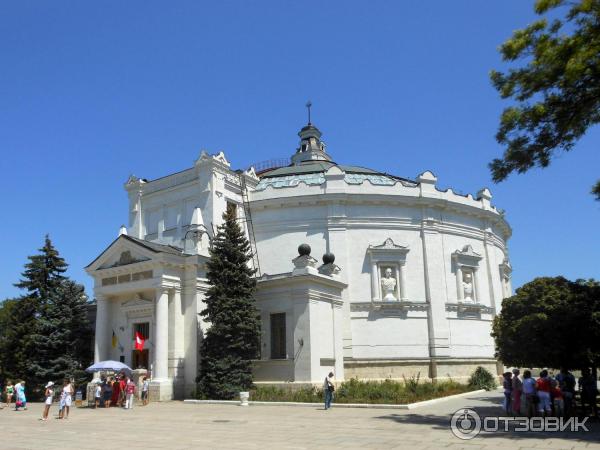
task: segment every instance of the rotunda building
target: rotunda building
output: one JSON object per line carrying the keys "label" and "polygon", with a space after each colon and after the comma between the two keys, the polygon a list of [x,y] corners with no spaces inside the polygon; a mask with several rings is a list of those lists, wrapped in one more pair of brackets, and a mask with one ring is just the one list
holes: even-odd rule
{"label": "rotunda building", "polygon": [[437,189],[435,175],[425,171],[413,181],[366,168],[336,164],[326,151],[319,129],[310,124],[300,130],[300,144],[292,159],[291,165],[262,173],[258,185],[250,195],[252,220],[262,275],[280,273],[295,255],[297,243],[309,243],[314,256],[332,253],[340,270],[337,276],[347,285],[342,292],[342,347],[344,376],[377,379],[417,375],[424,377],[466,377],[480,364],[496,372],[493,340],[490,335],[492,318],[499,310],[503,298],[511,295],[511,270],[506,243],[512,232],[502,213],[492,206],[489,189],[481,189],[475,197]]}
{"label": "rotunda building", "polygon": [[94,295],[97,301],[95,360],[119,360],[151,376],[150,397],[157,400],[185,397],[194,391],[202,356],[198,354],[203,333],[211,326],[199,314],[205,307],[204,297],[208,287],[206,272],[210,243],[226,209],[233,207],[250,241],[257,280],[256,304],[261,316],[261,351],[254,363],[254,380],[258,383],[320,384],[327,373],[334,370],[337,381],[350,378],[377,379],[412,377],[465,380],[478,365],[499,372],[490,331],[493,318],[500,310],[502,299],[511,295],[511,268],[506,243],[512,232],[502,213],[491,205],[491,192],[483,188],[474,196],[436,189],[437,178],[428,170],[412,180],[361,167],[337,164],[328,153],[318,128],[309,123],[299,131],[300,144],[288,163],[262,170],[234,170],[223,152],[211,155],[203,151],[191,168],[153,180],[130,176],[125,185],[129,201],[128,226],[122,226],[116,239],[85,269],[94,279]]}

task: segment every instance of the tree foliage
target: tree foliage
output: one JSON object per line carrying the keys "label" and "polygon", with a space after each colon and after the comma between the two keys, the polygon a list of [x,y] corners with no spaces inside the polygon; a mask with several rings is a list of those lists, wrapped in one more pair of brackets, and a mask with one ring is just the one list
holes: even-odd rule
{"label": "tree foliage", "polygon": [[258,356],[260,337],[260,319],[255,305],[254,294],[256,283],[253,277],[255,271],[249,267],[250,253],[250,245],[236,220],[234,211],[230,210],[224,215],[225,223],[218,227],[218,231],[213,241],[207,275],[209,286],[206,297],[206,308],[200,313],[210,324],[201,346],[201,364],[199,388],[203,396],[218,399],[228,399],[252,387],[252,360]]}
{"label": "tree foliage", "polygon": [[[543,18],[522,29],[516,31],[500,48],[503,60],[508,62],[523,61],[523,65],[509,69],[507,73],[491,71],[491,81],[503,99],[511,98],[516,103],[503,111],[496,140],[506,148],[502,159],[494,159],[490,165],[494,181],[501,181],[514,171],[522,173],[535,166],[547,167],[558,150],[569,151],[591,126],[600,122],[600,0],[582,0],[570,2],[563,0],[536,0],[535,13],[542,15],[556,8],[570,6],[564,19],[547,20]],[[591,190],[600,201],[600,180]]]}
{"label": "tree foliage", "polygon": [[492,336],[494,337],[499,359],[506,365],[521,367],[558,367],[577,368],[596,366],[600,361],[600,284],[594,281],[570,281],[562,277],[548,278],[537,278],[518,289],[515,295],[503,301],[501,313],[494,319]]}
{"label": "tree foliage", "polygon": [[46,237],[44,246],[39,250],[39,254],[30,256],[21,280],[14,285],[26,291],[21,297],[4,301],[0,309],[0,373],[3,378],[24,378],[35,395],[47,381],[57,382],[66,377],[73,377],[80,383],[86,376],[83,370],[92,358],[91,347],[92,331],[87,318],[87,306],[88,300],[83,287],[64,276],[67,264],[54,247],[50,239]]}

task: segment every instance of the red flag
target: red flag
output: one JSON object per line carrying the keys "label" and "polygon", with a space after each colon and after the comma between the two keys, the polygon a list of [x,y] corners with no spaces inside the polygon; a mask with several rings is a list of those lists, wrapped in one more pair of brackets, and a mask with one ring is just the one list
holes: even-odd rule
{"label": "red flag", "polygon": [[144,337],[137,331],[136,330],[135,337],[135,349],[141,351],[143,350],[145,341]]}

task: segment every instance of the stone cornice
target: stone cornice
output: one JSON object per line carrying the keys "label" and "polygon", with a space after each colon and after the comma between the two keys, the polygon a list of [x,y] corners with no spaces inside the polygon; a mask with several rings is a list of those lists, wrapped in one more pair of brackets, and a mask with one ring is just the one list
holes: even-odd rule
{"label": "stone cornice", "polygon": [[304,285],[302,288],[310,289],[312,286],[320,284],[330,287],[344,289],[348,285],[341,280],[320,274],[307,274],[291,276],[288,274],[277,274],[275,275],[263,275],[263,277],[256,279],[257,283],[257,287],[267,289],[271,287],[285,286],[295,290],[299,284]]}
{"label": "stone cornice", "polygon": [[446,310],[456,312],[472,312],[484,314],[494,314],[494,309],[488,306],[477,303],[446,303]]}
{"label": "stone cornice", "polygon": [[350,302],[350,309],[352,312],[365,311],[390,311],[394,310],[405,311],[429,311],[430,305],[426,302],[402,301],[378,301],[372,302]]}
{"label": "stone cornice", "polygon": [[146,182],[142,188],[143,195],[148,195],[156,192],[166,190],[199,180],[194,168],[190,168],[180,172],[150,181]]}

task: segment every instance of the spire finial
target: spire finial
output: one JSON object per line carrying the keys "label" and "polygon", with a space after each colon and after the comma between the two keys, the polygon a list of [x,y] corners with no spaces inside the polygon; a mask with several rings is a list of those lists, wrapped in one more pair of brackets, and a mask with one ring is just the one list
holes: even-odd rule
{"label": "spire finial", "polygon": [[311,111],[312,103],[309,99],[307,103],[306,104],[306,105],[308,112],[308,125],[311,125]]}

